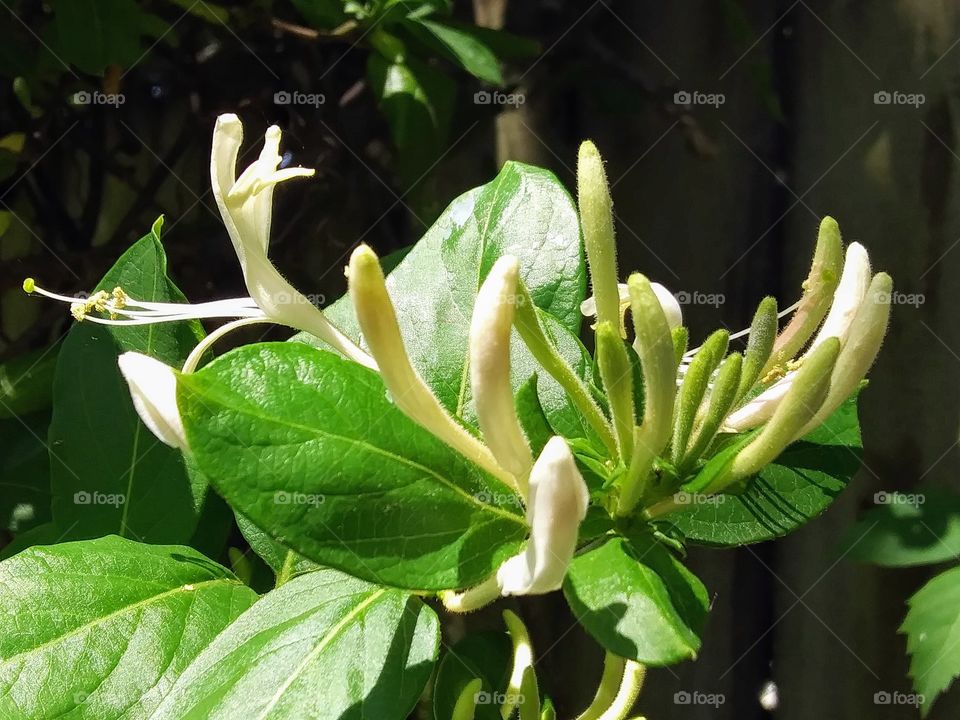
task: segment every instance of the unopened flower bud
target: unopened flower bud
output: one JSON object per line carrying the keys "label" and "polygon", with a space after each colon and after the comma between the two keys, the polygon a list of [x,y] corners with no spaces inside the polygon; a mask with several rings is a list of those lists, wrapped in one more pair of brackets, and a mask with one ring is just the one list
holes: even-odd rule
{"label": "unopened flower bud", "polygon": [[738,399],[743,397],[753,386],[761,376],[763,369],[771,355],[777,335],[778,325],[778,308],[776,299],[768,296],[761,301],[752,321],[746,349],[744,353],[742,370],[737,395]]}
{"label": "unopened flower bud", "polygon": [[185,431],[176,400],[177,374],[175,370],[162,362],[146,355],[134,352],[126,352],[119,356],[118,363],[122,374],[128,384],[135,409],[145,425],[160,441],[172,447],[185,451],[187,447]]}
{"label": "unopened flower bud", "polygon": [[479,290],[475,303],[469,334],[470,374],[478,421],[486,443],[499,463],[516,477],[522,496],[526,496],[527,480],[533,461],[530,449],[518,420],[510,378],[510,339],[514,319],[520,265],[514,256],[503,256],[496,262]]}
{"label": "unopened flower bud", "polygon": [[621,458],[629,458],[632,452],[635,415],[633,388],[633,368],[621,335],[613,323],[602,322],[597,325],[596,336],[596,358],[604,390],[607,396],[614,427],[616,431]]}
{"label": "unopened flower bud", "polygon": [[685,453],[688,441],[713,373],[725,355],[729,340],[729,332],[725,330],[718,330],[709,337],[694,357],[687,371],[677,397],[672,442],[672,459],[675,464],[679,464]]}
{"label": "unopened flower bud", "polygon": [[602,159],[593,142],[585,141],[580,146],[577,170],[578,200],[593,293],[596,303],[597,322],[619,323],[619,297],[617,287],[617,264],[614,234],[612,203]]}

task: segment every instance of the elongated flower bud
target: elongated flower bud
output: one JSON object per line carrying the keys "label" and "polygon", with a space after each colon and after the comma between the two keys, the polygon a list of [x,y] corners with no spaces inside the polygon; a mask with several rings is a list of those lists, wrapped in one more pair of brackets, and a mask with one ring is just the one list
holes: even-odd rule
{"label": "elongated flower bud", "polygon": [[641,361],[645,394],[643,425],[635,432],[633,455],[621,485],[617,513],[627,515],[640,500],[655,459],[665,448],[671,437],[674,398],[676,394],[676,366],[672,336],[664,311],[648,280],[640,274],[634,274],[628,280],[633,321],[636,334],[635,346]]}
{"label": "elongated flower bud", "polygon": [[734,353],[727,357],[720,366],[710,395],[708,408],[681,462],[681,474],[706,451],[736,400],[741,376],[743,359],[740,354]]}
{"label": "elongated flower bud", "polygon": [[532,355],[548,374],[552,376],[563,389],[582,416],[600,438],[611,457],[617,457],[619,451],[615,435],[602,412],[593,399],[587,386],[562,357],[544,331],[531,297],[522,280],[518,280],[515,325],[522,339]]}
{"label": "elongated flower bud", "polygon": [[[504,703],[501,708],[501,717],[505,720],[509,720],[516,709],[520,706],[525,695],[523,687],[526,675],[532,673],[534,660],[532,644],[526,627],[520,617],[509,610],[505,610],[502,615],[512,642],[513,654],[512,667],[506,690]],[[532,687],[536,687],[535,675]]]}
{"label": "elongated flower bud", "polygon": [[454,420],[443,407],[412,365],[403,342],[393,306],[386,288],[385,281],[377,256],[367,245],[361,245],[352,254],[349,266],[349,291],[363,335],[378,366],[383,380],[395,403],[406,415],[473,462],[507,484],[516,488],[515,479],[500,467],[488,449]]}
{"label": "elongated flower bud", "polygon": [[[683,323],[682,310],[677,297],[665,286],[656,282],[650,282],[651,286],[659,300],[670,327],[673,331],[681,327]],[[630,307],[629,289],[626,283],[619,283],[618,287],[621,335],[625,337],[626,333],[624,319],[626,312]],[[590,296],[581,303],[580,309],[582,314],[587,317],[597,317],[597,306],[595,296]]]}
{"label": "elongated flower bud", "polygon": [[796,311],[788,324],[776,339],[772,355],[763,370],[764,374],[794,358],[814,333],[828,311],[841,274],[843,259],[842,242],[839,227],[833,218],[825,217],[821,223],[816,247],[809,275],[803,285],[804,294]]}
{"label": "elongated flower bud", "polygon": [[768,296],[761,301],[752,321],[746,349],[744,355],[742,371],[737,395],[738,399],[743,397],[758,380],[773,350],[778,328],[778,308],[776,299]]}
{"label": "elongated flower bud", "polygon": [[504,563],[496,573],[503,595],[521,595],[546,593],[560,588],[576,548],[579,526],[587,511],[590,496],[566,441],[561,437],[555,435],[545,446],[531,472],[527,518],[531,528],[531,534],[524,550]]}
{"label": "elongated flower bud", "polygon": [[[831,375],[840,351],[840,341],[836,338],[828,338],[808,356],[795,376],[792,384],[770,420],[758,436],[739,452],[732,462],[726,477],[717,480],[725,485],[753,474],[774,460],[793,441],[804,426],[814,417],[826,398],[831,380]],[[712,486],[711,491],[715,492],[720,488]]]}
{"label": "elongated flower bud", "polygon": [[176,401],[177,373],[173,368],[149,356],[134,352],[126,352],[119,356],[118,361],[121,372],[128,384],[135,409],[143,422],[158,439],[169,446],[186,451],[188,446],[182,421]]}
{"label": "elongated flower bud", "polygon": [[628,458],[632,452],[635,413],[633,391],[633,368],[621,335],[613,323],[602,322],[597,325],[596,336],[596,357],[604,390],[607,396],[614,427],[616,431],[621,457]]}
{"label": "elongated flower bud", "polygon": [[681,365],[689,343],[689,332],[687,328],[681,326],[673,328],[671,332],[672,339],[676,363],[677,367]]}
{"label": "elongated flower bud", "polygon": [[843,346],[848,331],[866,295],[872,278],[871,268],[868,253],[860,243],[851,243],[847,249],[842,274],[829,312],[818,334],[809,347],[808,352],[830,337],[839,337]]}
{"label": "elongated flower bud", "polygon": [[514,318],[520,265],[514,256],[503,256],[496,262],[479,290],[474,307],[469,336],[470,374],[478,421],[486,443],[499,463],[516,477],[522,496],[526,496],[527,480],[533,461],[530,448],[518,421],[510,379],[510,339]]}
{"label": "elongated flower bud", "polygon": [[585,141],[580,146],[577,171],[578,199],[585,244],[598,323],[609,322],[619,326],[620,306],[617,284],[618,273],[614,232],[612,203],[602,159],[593,142]]}
{"label": "elongated flower bud", "polygon": [[729,340],[729,332],[725,330],[718,330],[707,339],[691,363],[677,397],[674,424],[672,446],[672,457],[674,464],[679,464],[684,454],[694,423],[708,387],[711,376],[725,355]]}
{"label": "elongated flower bud", "polygon": [[797,435],[801,437],[825,421],[856,389],[877,357],[889,322],[891,297],[893,286],[891,277],[885,273],[878,273],[873,279],[856,315],[851,324],[844,344],[834,368],[827,397],[814,417]]}

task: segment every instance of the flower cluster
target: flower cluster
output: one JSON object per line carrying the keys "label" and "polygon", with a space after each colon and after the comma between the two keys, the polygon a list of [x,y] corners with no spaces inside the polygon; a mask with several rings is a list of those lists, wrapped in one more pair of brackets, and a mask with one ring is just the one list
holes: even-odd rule
{"label": "flower cluster", "polygon": [[[193,372],[212,343],[234,328],[253,322],[273,322],[310,332],[345,357],[379,373],[393,402],[405,415],[515,492],[525,507],[530,536],[524,548],[478,587],[442,594],[448,609],[471,610],[500,596],[545,593],[560,587],[576,549],[580,524],[591,500],[573,451],[565,438],[554,435],[536,456],[518,418],[510,375],[511,339],[517,336],[540,366],[557,381],[605,449],[603,464],[611,478],[598,502],[614,517],[654,518],[677,509],[671,498],[731,434],[752,433],[728,462],[698,494],[718,494],[771,462],[791,443],[818,426],[856,390],[878,353],[887,325],[892,284],[888,274],[873,274],[865,248],[853,242],[844,253],[837,224],[828,217],[822,222],[812,267],[799,302],[780,313],[773,297],[762,300],[749,330],[732,334],[720,329],[691,351],[679,303],[667,289],[636,272],[619,283],[610,195],[602,160],[591,142],[581,146],[578,168],[578,198],[593,294],[581,307],[583,314],[595,318],[596,362],[606,406],[599,405],[591,388],[564,360],[542,326],[515,256],[501,256],[489,271],[476,296],[469,333],[468,364],[479,434],[447,411],[410,361],[378,257],[364,244],[352,253],[348,268],[349,292],[366,349],[346,336],[284,279],[268,258],[273,189],[280,182],[313,174],[306,168],[280,168],[280,129],[268,128],[260,157],[237,177],[236,166],[243,130],[235,115],[223,115],[215,128],[210,174],[214,195],[243,271],[249,297],[193,305],[139,301],[119,288],[81,300],[50,293],[28,279],[24,289],[70,303],[75,319],[110,324],[140,324],[196,318],[234,318],[197,345],[180,372]],[[161,441],[190,453],[176,399],[178,371],[142,354],[126,353],[118,360],[140,417]],[[633,378],[638,364],[643,386],[642,414],[636,406]],[[728,353],[730,341],[748,335],[745,351]],[[790,320],[781,331],[778,320],[789,313]],[[632,342],[625,319],[629,309]]]}

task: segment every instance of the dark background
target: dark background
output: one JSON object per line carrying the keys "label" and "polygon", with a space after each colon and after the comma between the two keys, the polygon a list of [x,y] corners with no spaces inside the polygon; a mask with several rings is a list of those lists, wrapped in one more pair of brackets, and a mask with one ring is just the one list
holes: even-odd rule
{"label": "dark background", "polygon": [[[696,340],[719,324],[739,330],[765,293],[792,301],[806,272],[819,218],[836,216],[847,240],[860,240],[911,302],[896,305],[888,339],[860,408],[867,456],[862,472],[829,512],[787,539],[732,551],[696,552],[693,564],[715,599],[699,662],[650,673],[640,709],[652,718],[762,718],[758,694],[768,679],[779,686],[778,719],[917,717],[913,708],[876,706],[875,691],[909,691],[904,638],[896,633],[905,611],[904,600],[928,577],[928,571],[879,569],[846,561],[839,542],[878,491],[937,485],[958,488],[958,418],[960,199],[956,189],[960,6],[940,1],[612,2],[457,2],[456,17],[488,27],[503,27],[539,42],[540,54],[505,65],[506,91],[523,95],[520,107],[474,103],[480,83],[464,73],[448,73],[456,87],[445,132],[428,130],[422,165],[410,164],[366,80],[369,36],[316,34],[288,2],[225,3],[223,19],[198,17],[207,4],[141,2],[160,24],[154,34],[140,38],[124,67],[108,66],[101,78],[58,60],[48,27],[50,8],[39,3],[0,3],[0,137],[23,132],[23,148],[0,156],[0,360],[51,347],[70,327],[63,307],[25,297],[19,287],[27,275],[62,293],[90,289],[118,255],[163,212],[171,274],[193,301],[245,294],[240,272],[208,188],[209,142],[218,113],[238,112],[253,140],[272,122],[282,126],[292,163],[318,168],[315,180],[289,184],[277,193],[271,258],[301,292],[333,299],[345,290],[342,269],[349,251],[362,240],[384,254],[416,241],[440,210],[461,192],[489,180],[506,159],[550,167],[571,190],[578,143],[592,137],[606,159],[616,207],[622,271],[638,269],[675,290],[724,296],[719,306],[687,306],[684,313]],[[578,707],[592,692],[600,671],[600,652],[573,625],[558,596],[526,602],[522,608],[536,635],[541,680],[563,707]],[[65,100],[73,92],[96,89],[125,95],[121,106],[76,107]],[[674,705],[678,690],[723,694],[720,708]],[[276,105],[275,91],[324,94],[317,107]],[[35,76],[33,111],[14,95],[13,78]],[[939,700],[931,718],[957,718],[957,691]],[[682,104],[683,93],[723,94],[722,105]],[[923,95],[913,104],[878,104],[878,92]],[[492,613],[467,619],[471,626],[497,626]]]}

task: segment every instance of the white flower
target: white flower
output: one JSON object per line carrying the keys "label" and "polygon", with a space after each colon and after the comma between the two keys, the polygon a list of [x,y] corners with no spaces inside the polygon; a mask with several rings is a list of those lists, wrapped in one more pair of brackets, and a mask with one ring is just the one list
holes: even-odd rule
{"label": "white flower", "polygon": [[[111,293],[101,291],[84,300],[51,293],[36,286],[32,278],[24,282],[24,289],[70,304],[75,319],[110,325],[134,325],[202,318],[239,318],[237,322],[223,326],[225,331],[254,322],[274,322],[311,333],[354,361],[375,369],[373,360],[326,319],[321,310],[289,284],[267,258],[272,220],[273,191],[276,185],[289,179],[312,176],[315,170],[299,167],[279,169],[281,130],[276,126],[268,127],[260,156],[237,177],[236,164],[243,137],[242,123],[234,114],[218,116],[214,131],[211,158],[211,181],[213,193],[242,269],[249,296],[200,304],[162,303],[143,301],[130,297],[119,287]],[[222,336],[222,331],[201,344],[197,351],[205,350],[213,340]]]}
{"label": "white flower", "polygon": [[176,373],[174,369],[159,361],[146,355],[134,352],[127,352],[119,356],[118,361],[121,372],[128,384],[135,409],[144,423],[159,440],[172,447],[182,450],[188,449],[183,425],[176,401]]}
{"label": "white flower", "polygon": [[513,326],[519,274],[519,262],[514,256],[503,256],[495,263],[481,287],[475,301],[469,336],[469,364],[472,388],[477,417],[485,442],[499,463],[516,477],[522,495],[526,496],[526,483],[533,461],[530,449],[518,420],[510,377],[510,339]]}
{"label": "white flower", "polygon": [[[829,338],[834,337],[840,339],[841,347],[845,346],[853,321],[864,302],[871,279],[871,267],[867,251],[858,243],[852,243],[847,249],[843,270],[828,313],[817,335],[805,353],[804,358]],[[743,432],[770,420],[777,408],[792,386],[797,372],[795,368],[787,371],[786,375],[730,415],[724,423],[724,432]]]}
{"label": "white flower", "polygon": [[566,442],[562,437],[555,436],[544,447],[531,472],[527,518],[532,531],[524,551],[504,562],[497,572],[497,580],[503,595],[521,595],[546,593],[560,588],[576,548],[579,526],[587,511],[589,496],[587,488]]}
{"label": "white flower", "polygon": [[[671,330],[683,325],[682,309],[675,295],[670,290],[660,283],[652,282],[650,284],[660,303]],[[630,297],[627,283],[618,283],[621,315],[630,307]],[[581,303],[580,309],[582,314],[587,317],[596,317],[596,299],[591,295]]]}

